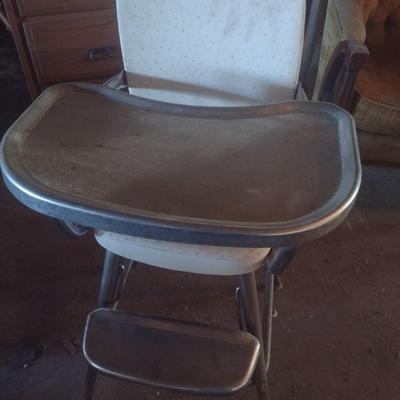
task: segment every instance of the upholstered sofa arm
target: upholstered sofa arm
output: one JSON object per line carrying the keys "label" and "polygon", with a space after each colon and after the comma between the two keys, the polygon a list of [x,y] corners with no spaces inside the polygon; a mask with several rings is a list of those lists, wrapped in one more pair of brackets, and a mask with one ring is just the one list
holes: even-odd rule
{"label": "upholstered sofa arm", "polygon": [[369,12],[365,4],[366,0],[329,0],[329,6],[333,21],[336,23],[340,31],[340,40],[353,40],[361,44],[365,43],[366,35],[366,24]]}
{"label": "upholstered sofa arm", "polygon": [[366,29],[367,11],[362,0],[330,0],[329,2],[323,39],[322,43],[320,60],[316,85],[313,98],[317,100],[329,101],[339,105],[350,110],[354,91],[354,85],[358,71],[363,67],[367,60],[368,56],[368,50],[364,44],[366,36]]}

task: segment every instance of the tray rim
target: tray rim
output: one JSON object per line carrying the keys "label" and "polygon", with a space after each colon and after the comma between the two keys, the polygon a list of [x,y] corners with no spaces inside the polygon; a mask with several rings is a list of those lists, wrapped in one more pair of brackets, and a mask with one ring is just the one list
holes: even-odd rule
{"label": "tray rim", "polygon": [[[258,106],[242,107],[202,107],[171,104],[142,98],[94,84],[80,83],[65,83],[50,87],[26,110],[8,130],[2,139],[0,151],[0,165],[3,177],[7,187],[19,201],[34,210],[51,217],[73,222],[93,228],[101,229],[123,234],[145,237],[162,240],[202,244],[229,245],[241,247],[261,247],[286,244],[301,241],[320,236],[332,229],[345,218],[356,198],[361,182],[361,166],[358,151],[354,120],[347,112],[332,104],[317,102],[292,101]],[[123,208],[129,208],[118,205],[119,210],[101,207],[101,203],[111,205],[105,202],[97,201],[95,206],[82,204],[77,197],[48,188],[30,176],[19,160],[7,160],[18,152],[16,148],[6,153],[14,131],[21,132],[23,127],[40,118],[55,101],[59,98],[82,90],[100,95],[124,105],[157,112],[193,118],[241,119],[290,114],[294,112],[325,112],[337,119],[339,125],[345,125],[353,150],[344,155],[351,160],[343,160],[343,146],[341,146],[342,181],[334,195],[320,207],[304,216],[285,221],[265,223],[258,223],[235,221],[209,220],[187,217],[164,215],[131,208],[131,213],[123,212]],[[352,164],[352,177],[343,168],[343,161]],[[345,184],[346,194],[342,193]]]}

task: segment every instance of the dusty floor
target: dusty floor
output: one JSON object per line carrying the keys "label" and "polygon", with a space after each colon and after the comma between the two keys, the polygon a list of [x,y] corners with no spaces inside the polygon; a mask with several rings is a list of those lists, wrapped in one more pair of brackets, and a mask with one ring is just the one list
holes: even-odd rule
{"label": "dusty floor", "polygon": [[[277,317],[274,321],[272,367],[270,375],[273,400],[400,400],[400,170],[364,167],[364,178],[360,196],[348,220],[328,236],[299,248],[297,256],[284,276],[284,289],[276,293]],[[2,300],[0,304],[0,396],[2,400],[79,399],[81,391],[85,366],[80,353],[72,354],[65,344],[81,337],[86,313],[94,307],[103,254],[90,236],[80,240],[64,237],[49,220],[28,210],[16,202],[0,183],[0,291]],[[235,326],[234,280],[173,273],[141,265],[130,277],[121,307],[227,326]],[[0,135],[26,106],[28,100],[9,37],[0,30]],[[189,397],[142,387],[102,377],[97,384],[95,399],[176,399]],[[255,390],[251,388],[233,398],[255,399]]]}

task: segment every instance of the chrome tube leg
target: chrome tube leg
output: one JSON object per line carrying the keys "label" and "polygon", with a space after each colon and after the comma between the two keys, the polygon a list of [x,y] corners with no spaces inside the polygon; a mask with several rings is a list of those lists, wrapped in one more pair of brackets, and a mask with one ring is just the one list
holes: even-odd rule
{"label": "chrome tube leg", "polygon": [[282,288],[281,275],[288,266],[294,257],[297,250],[293,247],[280,247],[272,249],[267,258],[267,268],[269,268],[274,276],[274,288]]}
{"label": "chrome tube leg", "polygon": [[[133,261],[122,258],[108,251],[106,251],[104,262],[98,301],[98,307],[116,308],[127,279],[127,277],[133,265]],[[88,365],[85,381],[84,396],[84,400],[91,400],[93,396],[97,375],[97,370]]]}
{"label": "chrome tube leg", "polygon": [[97,370],[90,366],[88,366],[87,369],[85,379],[84,394],[83,399],[86,400],[90,400],[92,399],[97,378]]}
{"label": "chrome tube leg", "polygon": [[133,262],[118,256],[108,251],[106,251],[99,295],[98,300],[98,307],[116,308],[127,279],[127,277],[132,267]]}
{"label": "chrome tube leg", "polygon": [[252,273],[241,275],[239,279],[240,281],[240,291],[241,303],[245,320],[245,323],[248,331],[254,335],[260,341],[260,353],[255,372],[255,381],[259,400],[270,400],[269,396],[266,367],[264,345],[263,334],[260,309],[259,304],[255,274],[253,271]]}
{"label": "chrome tube leg", "polygon": [[273,249],[267,257],[264,275],[263,319],[264,346],[266,365],[266,370],[268,371],[270,365],[273,315],[273,307],[274,291],[277,286],[281,286],[280,280],[280,276],[292,260],[295,254],[296,249],[292,247],[282,247]]}
{"label": "chrome tube leg", "polygon": [[273,304],[275,281],[275,277],[268,265],[265,270],[264,281],[264,286],[263,327],[264,347],[266,367],[266,371],[268,372],[270,364],[271,354],[272,330],[273,316]]}

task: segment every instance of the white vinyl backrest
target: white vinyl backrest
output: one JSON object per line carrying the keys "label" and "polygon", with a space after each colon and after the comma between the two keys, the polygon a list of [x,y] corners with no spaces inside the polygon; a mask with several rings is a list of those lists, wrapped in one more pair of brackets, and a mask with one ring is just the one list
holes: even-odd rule
{"label": "white vinyl backrest", "polygon": [[204,106],[238,106],[268,103],[293,99],[298,82],[303,43],[306,0],[117,0],[117,14],[124,65],[131,94],[167,102]]}

